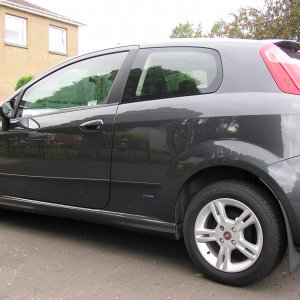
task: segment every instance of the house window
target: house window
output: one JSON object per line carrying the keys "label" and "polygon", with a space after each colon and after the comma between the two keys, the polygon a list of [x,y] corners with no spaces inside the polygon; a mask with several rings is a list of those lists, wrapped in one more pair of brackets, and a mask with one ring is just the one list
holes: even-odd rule
{"label": "house window", "polygon": [[67,30],[62,28],[51,26],[49,26],[49,50],[52,52],[64,54],[67,54],[67,46],[66,42]]}
{"label": "house window", "polygon": [[5,17],[5,42],[13,44],[22,46],[26,46],[27,44],[27,20],[23,18],[18,17],[6,14]]}

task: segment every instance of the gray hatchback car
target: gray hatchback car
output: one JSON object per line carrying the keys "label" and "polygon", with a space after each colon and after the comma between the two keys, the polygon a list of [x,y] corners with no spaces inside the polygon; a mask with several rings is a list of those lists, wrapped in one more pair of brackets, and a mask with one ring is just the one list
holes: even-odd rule
{"label": "gray hatchback car", "polygon": [[203,40],[196,39],[148,45],[122,47],[100,51],[74,58],[51,69],[33,80],[1,105],[2,129],[0,133],[0,207],[65,217],[112,225],[184,240],[188,251],[196,266],[208,277],[222,283],[240,286],[251,284],[263,278],[276,268],[288,247],[290,271],[295,271],[300,264],[300,78],[300,44],[292,41]]}

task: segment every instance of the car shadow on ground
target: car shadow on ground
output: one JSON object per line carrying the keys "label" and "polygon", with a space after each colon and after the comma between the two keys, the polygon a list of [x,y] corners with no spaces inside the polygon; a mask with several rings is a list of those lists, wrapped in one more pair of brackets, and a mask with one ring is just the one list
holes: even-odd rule
{"label": "car shadow on ground", "polygon": [[[70,241],[71,245],[83,243],[89,247],[95,247],[101,249],[105,248],[114,249],[115,252],[127,253],[131,256],[140,257],[144,260],[155,261],[166,261],[181,272],[185,272],[190,275],[194,280],[196,275],[199,281],[205,281],[204,284],[215,285],[225,290],[232,289],[241,289],[221,285],[211,282],[202,275],[193,264],[188,255],[183,240],[179,241],[125,230],[92,223],[60,218],[2,210],[0,212],[0,223],[24,232],[24,234],[29,233],[40,233],[43,239],[55,237],[59,240]],[[300,270],[290,276],[288,273],[287,260],[286,256],[283,261],[275,271],[265,279],[251,286],[244,288],[246,291],[257,293],[266,293],[270,295],[274,295],[282,293],[282,289],[289,289],[290,292],[294,290],[297,285],[295,292],[299,296]]]}
{"label": "car shadow on ground", "polygon": [[69,240],[78,243],[83,243],[92,247],[107,248],[113,248],[132,253],[135,255],[141,254],[142,256],[153,260],[158,257],[168,257],[169,260],[174,260],[174,263],[178,263],[180,268],[184,267],[192,272],[196,270],[187,253],[183,240],[178,241],[154,235],[146,234],[108,226],[92,223],[69,219],[60,218],[49,216],[31,214],[19,212],[2,210],[0,213],[0,224],[5,223],[12,227],[18,228],[27,232],[39,232],[45,238],[55,236],[62,240]]}

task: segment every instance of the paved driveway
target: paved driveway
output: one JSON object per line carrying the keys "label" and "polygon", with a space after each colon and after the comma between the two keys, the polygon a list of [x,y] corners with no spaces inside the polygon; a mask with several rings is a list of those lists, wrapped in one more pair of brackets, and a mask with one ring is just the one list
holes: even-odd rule
{"label": "paved driveway", "polygon": [[92,224],[69,220],[11,212],[0,211],[0,299],[100,299],[210,299],[236,299],[240,300],[255,299],[300,299],[300,270],[293,275],[289,277],[286,259],[274,273],[262,282],[247,288],[234,288],[214,283],[206,279],[199,273],[190,260],[182,241],[175,241]]}

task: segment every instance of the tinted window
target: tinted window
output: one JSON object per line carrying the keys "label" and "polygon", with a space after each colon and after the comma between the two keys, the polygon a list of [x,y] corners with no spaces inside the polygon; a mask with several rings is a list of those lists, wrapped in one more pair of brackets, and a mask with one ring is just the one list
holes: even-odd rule
{"label": "tinted window", "polygon": [[41,80],[26,90],[21,101],[19,116],[29,116],[46,113],[53,112],[64,109],[85,106],[91,106],[106,103],[112,84],[127,54],[126,52],[106,55],[84,60],[68,66],[55,72]]}
{"label": "tinted window", "polygon": [[125,89],[123,97],[123,102],[127,102],[151,100],[164,98],[188,96],[215,92],[221,84],[222,74],[220,58],[217,52],[213,50],[200,48],[167,48],[159,49],[152,49],[140,50],[129,76]]}
{"label": "tinted window", "polygon": [[296,50],[294,51],[290,49],[282,48],[281,48],[283,51],[293,59],[298,60],[300,60],[300,50],[296,51]]}

